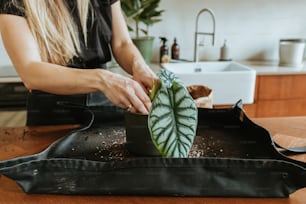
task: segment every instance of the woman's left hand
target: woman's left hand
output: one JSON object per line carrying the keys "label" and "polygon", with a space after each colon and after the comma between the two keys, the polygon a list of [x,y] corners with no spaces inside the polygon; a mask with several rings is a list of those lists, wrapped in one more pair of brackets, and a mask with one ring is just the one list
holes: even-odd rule
{"label": "woman's left hand", "polygon": [[132,68],[133,79],[139,83],[142,87],[144,91],[145,91],[148,95],[151,90],[153,86],[154,83],[159,83],[159,81],[160,81],[156,75],[149,66],[143,63],[139,63],[138,61],[134,61]]}

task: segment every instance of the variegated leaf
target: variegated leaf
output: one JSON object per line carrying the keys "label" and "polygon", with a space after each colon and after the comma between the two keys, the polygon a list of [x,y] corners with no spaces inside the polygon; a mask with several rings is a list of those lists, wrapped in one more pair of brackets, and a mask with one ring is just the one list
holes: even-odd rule
{"label": "variegated leaf", "polygon": [[160,88],[157,92],[152,104],[151,110],[148,119],[148,125],[152,139],[154,144],[161,154],[162,156],[171,157],[187,157],[193,143],[197,127],[197,108],[194,101],[185,87],[180,80],[171,72],[164,69],[160,72],[159,76],[161,80],[161,84]]}

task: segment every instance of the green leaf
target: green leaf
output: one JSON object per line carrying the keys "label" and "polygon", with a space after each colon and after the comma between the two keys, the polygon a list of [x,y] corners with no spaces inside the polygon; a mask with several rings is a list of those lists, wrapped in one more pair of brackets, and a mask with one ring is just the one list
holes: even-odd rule
{"label": "green leaf", "polygon": [[144,33],[143,34],[147,35],[148,33],[148,31],[144,29],[142,29],[140,30]]}
{"label": "green leaf", "polygon": [[[165,10],[158,10],[159,5],[161,0],[121,0],[121,6],[123,11],[125,15],[128,19],[132,19],[136,25],[136,29],[132,29],[135,31],[136,36],[139,36],[136,34],[139,34],[141,30],[146,35],[148,35],[148,30],[147,28],[152,25],[161,21],[160,17],[164,11]],[[141,29],[141,27],[145,24],[146,28]]]}
{"label": "green leaf", "polygon": [[148,125],[152,140],[157,149],[161,154],[162,156],[169,157],[187,157],[193,143],[197,127],[197,108],[192,98],[183,84],[180,79],[176,77],[173,73],[163,69],[159,75],[161,81],[161,85],[154,98],[148,118]]}
{"label": "green leaf", "polygon": [[156,94],[160,87],[161,84],[158,80],[158,82],[153,80],[152,83],[152,88],[150,92],[149,93],[150,100],[153,101],[153,99],[154,99]]}
{"label": "green leaf", "polygon": [[128,25],[128,29],[129,31],[133,31],[134,29],[132,27]]}

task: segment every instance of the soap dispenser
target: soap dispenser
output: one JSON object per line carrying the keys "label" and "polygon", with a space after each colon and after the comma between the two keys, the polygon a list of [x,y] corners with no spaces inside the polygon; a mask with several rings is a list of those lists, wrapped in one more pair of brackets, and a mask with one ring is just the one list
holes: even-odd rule
{"label": "soap dispenser", "polygon": [[180,52],[180,48],[178,44],[177,45],[177,40],[178,39],[174,38],[174,41],[171,48],[171,58],[177,60],[179,59]]}
{"label": "soap dispenser", "polygon": [[230,51],[228,45],[227,46],[227,41],[225,38],[223,46],[221,47],[220,56],[220,61],[231,61],[230,55]]}
{"label": "soap dispenser", "polygon": [[160,37],[160,38],[162,42],[162,44],[160,48],[160,63],[166,63],[170,61],[169,53],[169,49],[166,43],[167,43],[167,38],[163,37]]}

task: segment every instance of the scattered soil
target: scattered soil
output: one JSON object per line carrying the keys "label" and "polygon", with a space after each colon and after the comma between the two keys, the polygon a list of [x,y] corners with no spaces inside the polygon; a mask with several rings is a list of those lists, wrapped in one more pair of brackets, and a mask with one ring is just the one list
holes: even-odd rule
{"label": "scattered soil", "polygon": [[[98,161],[114,161],[123,160],[127,158],[135,158],[136,156],[129,152],[126,146],[126,134],[124,126],[105,126],[103,127],[95,127],[85,131],[79,132],[68,140],[65,141],[64,145],[60,145],[60,147],[56,147],[57,150],[52,152],[48,157],[61,158],[74,158]],[[243,144],[235,132],[231,133],[227,130],[226,134],[217,135],[219,131],[201,132],[196,136],[188,157],[190,158],[211,157],[249,157],[250,148],[245,148],[246,145]],[[36,135],[37,133],[29,131],[25,131],[18,134],[14,134],[18,136],[19,145],[23,146],[30,145],[28,142],[35,138],[36,141],[43,135]],[[8,137],[2,138],[9,141],[3,142],[7,144],[12,142],[12,136]],[[27,138],[25,142],[25,138]]]}
{"label": "scattered soil", "polygon": [[[125,131],[125,127],[102,127],[104,128],[99,128],[94,131],[91,130],[82,132],[78,135],[78,139],[72,145],[70,152],[68,152],[69,157],[74,157],[86,159],[91,160],[103,161],[122,160],[126,158],[132,158],[137,157],[130,153],[126,147]],[[192,147],[188,157],[190,158],[209,157],[218,157],[223,155],[224,151],[223,146],[220,140],[215,140],[212,136],[208,137],[205,137],[198,135],[195,139]]]}

